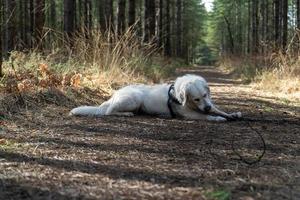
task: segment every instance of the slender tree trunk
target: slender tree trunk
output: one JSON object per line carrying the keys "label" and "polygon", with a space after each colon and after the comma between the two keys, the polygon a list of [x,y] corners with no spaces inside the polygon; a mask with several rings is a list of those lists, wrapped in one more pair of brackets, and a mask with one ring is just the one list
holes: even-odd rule
{"label": "slender tree trunk", "polygon": [[274,0],[274,27],[275,35],[274,42],[275,40],[275,45],[278,49],[280,42],[280,0]]}
{"label": "slender tree trunk", "polygon": [[30,18],[30,36],[32,36],[28,38],[30,38],[30,47],[33,47],[34,43],[34,38],[33,40],[35,33],[35,29],[34,31],[35,24],[35,20],[34,16],[35,18],[34,4],[35,4],[33,0],[31,0],[30,2],[29,0],[29,4]]}
{"label": "slender tree trunk", "polygon": [[166,28],[165,45],[165,55],[170,56],[171,56],[171,27],[170,10],[170,0],[166,0],[166,18],[165,16],[166,22]]}
{"label": "slender tree trunk", "polygon": [[237,31],[236,32],[237,38],[238,48],[236,44],[235,47],[235,52],[239,53],[237,54],[241,54],[245,53],[245,48],[244,41],[243,37],[244,37],[243,29],[242,16],[243,13],[241,13],[245,10],[244,8],[244,4],[241,2],[244,0],[238,0],[237,3],[236,18],[237,22],[236,26]]}
{"label": "slender tree trunk", "polygon": [[89,25],[88,24],[88,2],[87,1],[89,0],[84,0],[83,6],[84,12],[83,10],[84,20],[84,24],[85,32],[87,30]]}
{"label": "slender tree trunk", "polygon": [[75,1],[73,0],[64,0],[64,30],[69,39],[71,39],[74,32],[75,27],[74,23],[75,15]]}
{"label": "slender tree trunk", "polygon": [[[25,2],[19,2],[18,5],[18,11],[17,9],[19,19],[18,20],[18,28],[17,32],[19,32],[19,34],[18,39],[22,42],[18,43],[23,45],[22,46],[21,48],[25,47],[24,46],[25,35],[24,28],[25,21],[24,20],[24,14],[23,9]],[[17,46],[20,47],[20,45]]]}
{"label": "slender tree trunk", "polygon": [[230,45],[230,50],[231,54],[234,54],[234,50],[235,46],[234,45],[234,41],[232,33],[231,25],[229,21],[225,15],[224,18],[224,19],[226,23],[229,37]]}
{"label": "slender tree trunk", "polygon": [[144,27],[145,32],[145,36],[144,40],[145,42],[149,42],[155,35],[155,29],[156,25],[155,20],[155,1],[153,0],[145,0],[145,29]]}
{"label": "slender tree trunk", "polygon": [[258,0],[253,0],[252,11],[252,30],[253,46],[253,53],[256,54],[258,53],[259,42],[258,33],[259,22],[258,13]]}
{"label": "slender tree trunk", "polygon": [[88,29],[91,30],[93,29],[93,5],[92,0],[88,0],[88,23],[89,21]]}
{"label": "slender tree trunk", "polygon": [[2,29],[3,19],[2,21],[3,17],[2,19],[3,13],[3,5],[2,3],[4,2],[0,1],[0,77],[2,77],[3,76],[2,63],[3,54],[2,51],[3,50],[2,45]]}
{"label": "slender tree trunk", "polygon": [[300,31],[300,0],[297,0],[296,4],[297,2],[296,8],[297,6],[297,27]]}
{"label": "slender tree trunk", "polygon": [[23,40],[26,49],[27,48],[28,48],[30,43],[29,41],[28,32],[30,32],[29,27],[29,22],[31,21],[27,19],[30,19],[29,12],[29,3],[30,2],[26,1],[25,0],[23,9],[24,15],[24,24],[23,28],[24,34],[24,42]]}
{"label": "slender tree trunk", "polygon": [[177,0],[177,46],[176,44],[177,48],[177,56],[182,57],[182,0]]}
{"label": "slender tree trunk", "polygon": [[163,4],[164,6],[163,1],[164,0],[159,0],[159,29],[158,33],[159,31],[159,35],[158,40],[159,38],[158,45],[159,47],[163,47],[163,33],[164,25],[163,27],[164,19],[163,21],[164,17],[164,15],[163,8],[164,10]]}
{"label": "slender tree trunk", "polygon": [[14,49],[16,40],[16,1],[14,0],[6,0],[6,18],[7,28],[6,33],[7,47],[6,51],[9,52]]}
{"label": "slender tree trunk", "polygon": [[[266,0],[261,0],[260,5],[260,15],[262,19],[261,18],[260,33],[261,37],[261,41],[265,42],[265,36],[266,34],[265,29],[267,25],[266,22],[266,14],[265,16],[266,8],[266,4],[265,6]],[[264,54],[264,46],[265,48],[264,44],[261,49],[262,49],[262,53]]]}
{"label": "slender tree trunk", "polygon": [[129,6],[128,21],[128,26],[130,27],[134,25],[136,21],[136,0],[129,0]]}
{"label": "slender tree trunk", "polygon": [[92,0],[87,0],[87,13],[88,13],[87,17],[88,23],[88,27],[87,25],[88,30],[92,30],[93,24],[92,17],[93,19],[92,10]]}
{"label": "slender tree trunk", "polygon": [[176,1],[172,0],[174,1],[171,1],[171,52],[172,50],[171,54],[174,55],[178,55],[176,53],[177,49],[176,47],[177,45],[176,37],[177,35],[177,26],[176,22],[177,24],[176,15],[177,15],[176,10]]}
{"label": "slender tree trunk", "polygon": [[265,32],[265,39],[267,43],[269,42],[270,38],[269,34],[270,35],[269,31],[270,33],[269,21],[270,17],[269,16],[269,0],[266,0],[265,9],[266,10],[265,13],[265,19],[266,23]]}
{"label": "slender tree trunk", "polygon": [[285,51],[287,43],[288,35],[288,0],[282,0],[282,49]]}
{"label": "slender tree trunk", "polygon": [[114,29],[114,15],[113,2],[115,1],[111,0],[106,0],[105,7],[105,16],[106,24],[106,28],[108,28],[113,31]]}
{"label": "slender tree trunk", "polygon": [[39,48],[43,48],[42,44],[43,34],[44,34],[43,29],[45,22],[45,0],[36,0],[35,9],[35,36],[37,43],[38,46],[39,44]]}
{"label": "slender tree trunk", "polygon": [[247,53],[250,54],[252,50],[251,47],[251,27],[252,29],[251,24],[251,0],[248,0],[248,22],[247,37]]}
{"label": "slender tree trunk", "polygon": [[125,24],[125,20],[126,14],[125,16],[126,8],[126,0],[119,0],[118,5],[118,23],[117,30],[119,35],[123,34],[125,30],[126,26]]}
{"label": "slender tree trunk", "polygon": [[[55,30],[56,28],[56,5],[55,0],[50,0],[50,20],[49,18],[51,29]],[[51,40],[54,39],[53,36],[54,35],[52,31],[50,33],[50,44],[52,43]]]}
{"label": "slender tree trunk", "polygon": [[99,0],[99,8],[98,6],[99,12],[99,23],[101,32],[103,33],[105,32],[107,27],[106,20],[105,12],[106,12],[105,10],[106,0]]}

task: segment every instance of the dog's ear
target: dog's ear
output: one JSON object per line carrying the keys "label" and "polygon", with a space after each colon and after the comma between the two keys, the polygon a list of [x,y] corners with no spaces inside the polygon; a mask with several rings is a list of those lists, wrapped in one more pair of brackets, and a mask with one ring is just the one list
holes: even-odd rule
{"label": "dog's ear", "polygon": [[187,83],[183,85],[182,86],[180,89],[179,95],[180,99],[180,103],[181,102],[183,106],[185,106],[187,101],[188,95],[191,85],[190,83]]}

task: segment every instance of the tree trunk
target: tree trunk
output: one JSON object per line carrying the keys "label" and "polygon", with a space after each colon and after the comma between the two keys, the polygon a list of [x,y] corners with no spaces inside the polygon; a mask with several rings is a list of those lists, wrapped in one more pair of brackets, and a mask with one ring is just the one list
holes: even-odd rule
{"label": "tree trunk", "polygon": [[163,26],[164,28],[163,24],[164,20],[163,21],[164,17],[163,18],[164,14],[164,11],[163,13],[164,6],[163,8],[164,3],[163,5],[163,0],[159,0],[159,32],[158,30],[159,34],[158,38],[159,42],[158,40],[158,46],[161,48],[163,45],[163,28],[164,30]]}
{"label": "tree trunk", "polygon": [[274,42],[275,40],[275,45],[278,49],[280,42],[280,0],[274,0],[274,27],[275,35]]}
{"label": "tree trunk", "polygon": [[29,3],[30,2],[26,1],[25,0],[23,9],[24,17],[24,24],[23,28],[24,34],[24,42],[23,40],[26,49],[27,48],[28,48],[30,43],[29,40],[28,33],[30,32],[29,27],[29,23],[27,22],[31,22],[30,21],[26,19],[30,19],[29,12]]}
{"label": "tree trunk", "polygon": [[30,37],[31,35],[30,39],[31,38],[29,42],[30,42],[30,47],[33,47],[34,43],[33,37],[34,38],[35,31],[34,26],[35,28],[35,22],[34,18],[35,14],[34,7],[34,1],[32,0],[30,2],[29,0],[29,4],[30,18]]}
{"label": "tree trunk", "polygon": [[88,23],[88,27],[87,25],[88,30],[92,30],[93,24],[92,17],[93,19],[92,12],[92,0],[87,0],[87,7],[88,17],[87,15]]}
{"label": "tree trunk", "polygon": [[23,10],[24,4],[27,2],[19,2],[18,5],[18,11],[17,9],[19,19],[18,20],[18,28],[17,32],[19,32],[19,34],[18,38],[20,39],[21,43],[18,44],[22,44],[22,46],[21,48],[25,47],[24,46],[25,37],[24,26],[25,22],[24,18],[25,19]]}
{"label": "tree trunk", "polygon": [[130,27],[134,25],[136,21],[136,0],[129,0],[129,6],[128,21],[128,26]]}
{"label": "tree trunk", "polygon": [[14,0],[6,0],[6,24],[7,22],[6,29],[6,52],[9,52],[13,50],[15,46],[16,38],[16,1]]}
{"label": "tree trunk", "polygon": [[126,26],[125,24],[125,20],[126,14],[125,16],[126,8],[126,0],[119,0],[118,5],[118,23],[117,30],[119,35],[123,34],[125,30]]}
{"label": "tree trunk", "polygon": [[170,56],[171,56],[171,27],[170,10],[170,0],[166,0],[166,18],[165,16],[166,22],[166,34],[165,39],[166,37],[165,44],[165,55]]}
{"label": "tree trunk", "polygon": [[3,10],[3,5],[1,1],[0,4],[0,25],[1,23],[0,28],[0,77],[4,76],[3,75],[2,68],[2,59],[3,57],[2,48],[3,50],[2,45],[2,31],[3,17],[2,19],[3,13],[2,14]]}
{"label": "tree trunk", "polygon": [[113,4],[113,0],[106,0],[105,7],[105,12],[106,28],[107,28],[113,31],[114,29],[114,13]]}
{"label": "tree trunk", "polygon": [[182,0],[177,0],[177,40],[176,38],[177,42],[177,49],[176,54],[178,57],[182,57]]}
{"label": "tree trunk", "polygon": [[297,10],[297,27],[300,31],[300,0],[297,0],[297,6],[296,4]]}
{"label": "tree trunk", "polygon": [[231,28],[231,25],[229,21],[225,15],[224,18],[224,19],[226,23],[229,37],[230,45],[230,50],[231,54],[234,54],[234,41]]}
{"label": "tree trunk", "polygon": [[84,27],[85,31],[84,29],[85,32],[87,30],[89,25],[88,24],[88,2],[87,1],[89,0],[84,0],[83,7],[84,12],[83,10],[84,23]]}
{"label": "tree trunk", "polygon": [[251,0],[248,0],[248,23],[247,38],[247,53],[250,54],[251,52]]}
{"label": "tree trunk", "polygon": [[105,10],[106,0],[99,0],[99,8],[98,6],[99,12],[99,23],[101,32],[103,33],[105,32],[107,27],[105,13],[106,11]]}
{"label": "tree trunk", "polygon": [[[56,5],[55,0],[50,0],[50,11],[49,15],[50,15],[49,23],[51,27],[52,30],[55,30],[56,28]],[[53,36],[54,35],[52,31],[50,33],[50,39],[49,37],[50,43],[52,43],[51,40],[54,39]]]}
{"label": "tree trunk", "polygon": [[282,44],[282,49],[285,51],[287,43],[288,35],[288,0],[282,0],[282,40],[281,38]]}
{"label": "tree trunk", "polygon": [[44,14],[45,6],[45,0],[36,0],[35,9],[35,37],[37,44],[39,48],[43,48],[42,45],[43,34],[43,29],[45,22],[45,12]]}
{"label": "tree trunk", "polygon": [[75,28],[74,24],[75,14],[75,1],[73,0],[64,0],[64,30],[69,39],[71,39],[74,32],[74,28]]}
{"label": "tree trunk", "polygon": [[148,42],[153,39],[153,38],[155,35],[155,29],[156,25],[155,20],[155,1],[153,0],[145,0],[145,26],[144,31],[145,29],[145,35],[144,42]]}
{"label": "tree trunk", "polygon": [[252,40],[253,47],[252,49],[254,54],[257,54],[258,52],[259,41],[258,34],[259,21],[258,14],[258,0],[253,0],[252,9],[252,36],[253,42]]}

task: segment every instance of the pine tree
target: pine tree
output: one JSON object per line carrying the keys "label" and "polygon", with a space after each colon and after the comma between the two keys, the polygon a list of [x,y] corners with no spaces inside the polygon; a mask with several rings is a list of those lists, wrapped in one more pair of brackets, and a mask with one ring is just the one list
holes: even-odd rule
{"label": "pine tree", "polygon": [[119,0],[118,5],[118,27],[117,25],[118,34],[120,35],[124,33],[126,26],[125,22],[126,18],[125,20],[126,4],[126,0]]}

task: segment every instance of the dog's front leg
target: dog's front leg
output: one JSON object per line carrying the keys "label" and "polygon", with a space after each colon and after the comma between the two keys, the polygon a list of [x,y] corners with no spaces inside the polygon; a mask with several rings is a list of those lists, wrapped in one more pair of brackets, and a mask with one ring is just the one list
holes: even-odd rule
{"label": "dog's front leg", "polygon": [[205,120],[219,122],[227,121],[227,119],[223,117],[219,116],[216,116],[206,115],[202,113],[199,113],[199,112],[188,109],[182,109],[181,116],[186,119],[195,120]]}
{"label": "dog's front leg", "polygon": [[184,117],[185,119],[198,120],[205,120],[218,122],[222,122],[227,121],[227,119],[223,117],[219,116],[216,116],[206,115],[196,112],[191,112],[184,114],[183,118]]}
{"label": "dog's front leg", "polygon": [[215,114],[227,119],[237,119],[242,117],[242,113],[240,112],[231,113],[229,114],[225,112],[220,110],[213,105],[211,109],[211,113]]}

